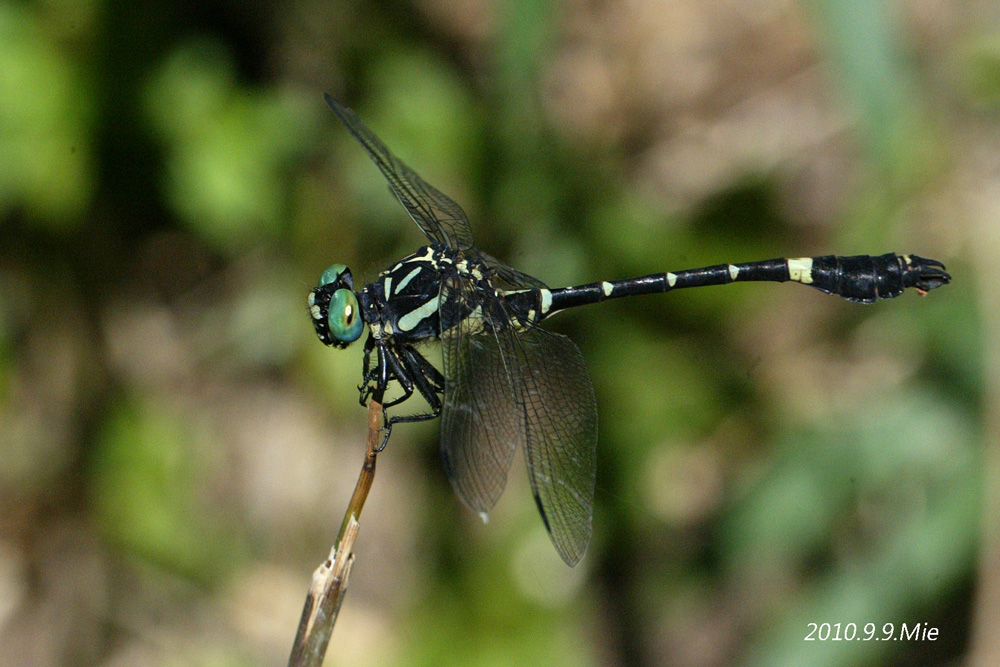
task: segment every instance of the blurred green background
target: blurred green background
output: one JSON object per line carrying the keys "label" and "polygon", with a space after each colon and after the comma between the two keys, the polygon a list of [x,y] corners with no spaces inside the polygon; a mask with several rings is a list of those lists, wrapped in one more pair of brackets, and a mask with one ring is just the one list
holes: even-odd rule
{"label": "blurred green background", "polygon": [[[576,339],[589,363],[601,407],[594,540],[578,568],[565,568],[547,539],[518,460],[505,495],[485,526],[453,496],[437,457],[437,422],[398,427],[383,455],[361,527],[351,585],[328,655],[327,665],[809,665],[1000,664],[1000,499],[998,326],[1000,227],[1000,12],[993,2],[641,0],[627,3],[507,1],[324,2],[0,1],[0,665],[284,665],[312,571],[326,557],[362,463],[367,412],[356,404],[362,350],[336,352],[316,341],[305,304],[306,293],[327,264],[343,261],[364,282],[424,242],[374,167],[322,101],[325,90],[355,109],[397,154],[469,212],[479,247],[554,286],[780,256],[912,252],[945,261],[956,282],[922,299],[913,293],[866,308],[791,285],[738,285],[604,304],[557,317],[551,327]],[[805,641],[812,624],[909,624],[939,628],[938,641]]]}

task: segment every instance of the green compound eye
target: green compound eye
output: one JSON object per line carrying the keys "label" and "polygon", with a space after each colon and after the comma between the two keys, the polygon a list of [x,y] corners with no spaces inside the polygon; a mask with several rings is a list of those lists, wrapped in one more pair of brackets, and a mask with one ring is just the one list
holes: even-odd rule
{"label": "green compound eye", "polygon": [[[322,274],[318,283],[318,288],[335,282],[346,272],[349,277],[350,273],[347,266],[343,264],[334,264],[327,268]],[[348,276],[348,284],[350,280]]]}
{"label": "green compound eye", "polygon": [[337,341],[345,344],[353,342],[358,339],[361,334],[364,323],[359,310],[357,298],[351,290],[342,288],[335,291],[331,298],[328,310],[328,323],[330,332]]}

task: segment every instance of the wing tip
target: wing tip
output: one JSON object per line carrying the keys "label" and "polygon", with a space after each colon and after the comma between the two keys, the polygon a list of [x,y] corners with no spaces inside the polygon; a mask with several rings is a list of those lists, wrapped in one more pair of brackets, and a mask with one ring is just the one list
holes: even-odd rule
{"label": "wing tip", "polygon": [[592,534],[592,517],[585,522],[585,530],[581,531],[576,535],[571,534],[575,531],[560,529],[554,532],[551,524],[539,497],[535,495],[535,502],[544,525],[555,548],[564,562],[570,567],[574,567],[581,561],[587,550]]}

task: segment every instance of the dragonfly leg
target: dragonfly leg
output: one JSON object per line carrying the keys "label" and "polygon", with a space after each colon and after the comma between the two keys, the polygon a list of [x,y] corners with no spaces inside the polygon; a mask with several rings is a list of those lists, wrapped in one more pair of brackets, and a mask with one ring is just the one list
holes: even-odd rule
{"label": "dragonfly leg", "polygon": [[432,412],[421,416],[427,419],[431,419],[440,415],[442,404],[439,396],[444,390],[444,378],[439,371],[418,352],[410,346],[404,349],[404,360],[410,375],[414,381],[415,388],[428,403],[431,407]]}
{"label": "dragonfly leg", "polygon": [[[365,357],[365,364],[366,370],[363,380],[363,384],[359,387],[361,404],[366,405],[370,397],[382,404],[383,426],[384,435],[375,452],[381,452],[386,446],[390,436],[392,424],[399,419],[389,418],[386,408],[394,406],[408,399],[413,393],[413,383],[409,374],[404,368],[395,352],[387,349],[382,345],[375,345],[371,338],[366,342]],[[397,380],[404,391],[403,395],[387,403],[383,403],[385,391],[391,379]],[[377,351],[377,361],[374,367],[369,368],[370,356],[372,351]]]}
{"label": "dragonfly leg", "polygon": [[[437,394],[443,393],[444,389],[444,378],[438,370],[424,357],[415,350],[411,349],[407,351],[409,360],[415,364],[416,368],[420,371],[418,374],[428,381],[429,387]],[[424,398],[428,398],[428,402],[434,405],[434,402],[417,386]]]}
{"label": "dragonfly leg", "polygon": [[385,405],[390,407],[402,402],[411,396],[415,390],[427,401],[431,408],[431,412],[418,414],[395,416],[390,417],[384,413],[385,427],[385,435],[381,444],[377,451],[381,451],[386,446],[392,426],[397,423],[409,423],[430,420],[438,417],[443,409],[439,394],[443,392],[444,378],[424,357],[411,347],[405,346],[400,351],[400,356],[388,355],[393,373],[403,389],[405,395]]}
{"label": "dragonfly leg", "polygon": [[360,394],[359,401],[362,406],[367,405],[369,398],[378,393],[378,399],[386,388],[387,379],[380,386],[379,379],[388,376],[381,345],[378,349],[376,358],[377,362],[373,368],[370,364],[371,355],[375,348],[375,340],[370,334],[365,343],[363,368],[365,369],[362,382],[358,387]]}
{"label": "dragonfly leg", "polygon": [[389,417],[387,409],[403,402],[412,396],[414,389],[414,384],[411,374],[405,368],[398,355],[392,351],[386,351],[379,346],[380,367],[381,371],[379,380],[384,379],[383,390],[377,398],[381,403],[383,391],[390,378],[395,379],[403,390],[403,395],[383,404],[383,427],[384,435],[381,442],[375,452],[381,452],[387,444],[391,433],[392,424],[402,420],[397,417]]}

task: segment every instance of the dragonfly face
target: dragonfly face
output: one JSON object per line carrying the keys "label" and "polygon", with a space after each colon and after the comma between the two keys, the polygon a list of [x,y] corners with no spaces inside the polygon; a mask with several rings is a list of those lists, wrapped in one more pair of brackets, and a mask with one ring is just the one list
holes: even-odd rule
{"label": "dragonfly face", "polygon": [[342,349],[359,338],[363,329],[364,322],[357,297],[353,291],[353,280],[349,269],[344,264],[334,264],[326,269],[321,276],[316,288],[309,293],[307,302],[317,335],[324,344]]}

